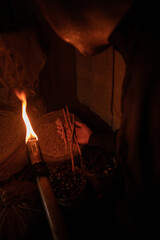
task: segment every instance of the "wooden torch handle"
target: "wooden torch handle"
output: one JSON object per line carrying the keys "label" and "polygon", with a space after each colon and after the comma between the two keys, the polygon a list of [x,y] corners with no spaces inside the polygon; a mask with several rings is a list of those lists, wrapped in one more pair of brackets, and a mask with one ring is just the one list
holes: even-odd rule
{"label": "wooden torch handle", "polygon": [[36,178],[38,186],[43,203],[47,217],[50,227],[52,235],[54,240],[65,240],[67,239],[67,235],[66,230],[62,216],[58,204],[57,206],[57,201],[53,192],[53,190],[47,177],[43,176],[41,176]]}
{"label": "wooden torch handle", "polygon": [[27,147],[29,155],[30,160],[32,165],[32,167],[36,169],[36,178],[39,190],[44,207],[52,234],[54,240],[68,240],[67,233],[63,219],[54,193],[48,178],[45,174],[46,170],[47,172],[47,167],[43,159],[42,153],[37,140],[33,139],[34,140],[29,140],[27,143]]}

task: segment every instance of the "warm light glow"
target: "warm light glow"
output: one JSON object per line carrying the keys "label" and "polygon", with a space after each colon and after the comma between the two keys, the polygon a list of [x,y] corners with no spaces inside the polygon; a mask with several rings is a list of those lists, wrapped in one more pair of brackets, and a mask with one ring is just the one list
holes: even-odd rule
{"label": "warm light glow", "polygon": [[34,131],[33,130],[31,124],[27,115],[26,110],[27,105],[26,96],[24,92],[22,91],[20,91],[16,90],[15,93],[16,95],[19,99],[20,100],[22,101],[22,117],[25,123],[26,127],[26,135],[25,142],[27,143],[28,140],[34,138],[36,138],[38,141],[38,138]]}

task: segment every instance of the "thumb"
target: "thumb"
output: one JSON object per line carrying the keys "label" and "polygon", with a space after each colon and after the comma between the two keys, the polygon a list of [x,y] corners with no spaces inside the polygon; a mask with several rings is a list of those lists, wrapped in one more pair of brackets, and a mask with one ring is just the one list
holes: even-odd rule
{"label": "thumb", "polygon": [[84,124],[78,121],[75,121],[75,125],[79,127],[82,127]]}

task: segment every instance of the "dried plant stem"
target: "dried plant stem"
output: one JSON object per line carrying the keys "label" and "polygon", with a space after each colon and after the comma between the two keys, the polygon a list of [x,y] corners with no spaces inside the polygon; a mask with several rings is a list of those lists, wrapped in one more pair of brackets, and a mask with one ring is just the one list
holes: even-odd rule
{"label": "dried plant stem", "polygon": [[[71,137],[73,133],[74,135],[73,131],[70,119],[70,116],[67,117],[65,110],[63,108],[63,114],[65,122],[65,123],[67,127],[71,132]],[[69,143],[70,147],[70,153],[72,165],[72,171],[74,172],[75,169],[74,164],[73,149],[73,136],[71,139],[70,145]]]}
{"label": "dried plant stem", "polygon": [[66,113],[64,109],[65,108],[62,109],[65,122],[65,123],[67,127],[67,128],[71,129],[70,128],[67,118]]}
{"label": "dried plant stem", "polygon": [[64,127],[61,121],[59,120],[61,119],[57,119],[56,123],[61,129],[61,134],[62,138],[64,141],[65,147],[66,152],[67,150],[67,141],[65,132]]}
{"label": "dried plant stem", "polygon": [[[74,141],[75,141],[77,148],[77,150],[78,150],[80,157],[82,156],[81,150],[76,136],[76,134],[75,135],[73,130],[73,134],[74,136],[73,137],[74,137]],[[67,115],[71,126],[70,115],[69,114],[68,106],[66,106]],[[73,129],[74,130],[74,129]]]}
{"label": "dried plant stem", "polygon": [[71,129],[72,127],[72,126],[70,118],[70,114],[68,108],[68,106],[66,106],[66,110],[67,114],[68,122],[70,126]]}
{"label": "dried plant stem", "polygon": [[75,169],[74,165],[74,161],[73,152],[72,142],[70,142],[70,152],[72,165],[72,171],[73,173]]}
{"label": "dried plant stem", "polygon": [[[73,115],[73,124],[71,126],[71,136],[70,149],[71,154],[72,168],[73,173],[74,171],[74,164],[73,151],[73,141],[74,137],[73,139],[74,133],[74,113]],[[70,123],[70,119],[69,117],[69,121]]]}

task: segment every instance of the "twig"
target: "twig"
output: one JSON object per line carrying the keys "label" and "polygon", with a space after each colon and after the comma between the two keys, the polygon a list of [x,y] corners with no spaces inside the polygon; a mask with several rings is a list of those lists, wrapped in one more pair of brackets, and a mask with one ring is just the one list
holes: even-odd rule
{"label": "twig", "polygon": [[70,128],[67,118],[64,108],[62,109],[65,122],[65,123],[67,127],[67,128],[71,129]]}
{"label": "twig", "polygon": [[[74,113],[73,115],[73,122],[71,126],[71,135],[70,148],[71,155],[72,167],[73,173],[74,171],[74,164],[73,151],[73,141],[74,137],[73,139],[74,133]],[[70,117],[69,120],[70,122]]]}
{"label": "twig", "polygon": [[[75,133],[73,137],[74,137],[75,144],[76,142],[77,149],[79,153],[80,156],[82,156],[81,150],[77,139],[76,135]],[[66,107],[67,115],[71,126],[71,124],[70,117],[68,107],[67,105]],[[73,133],[74,133],[74,132],[73,131]]]}
{"label": "twig", "polygon": [[[67,116],[66,113],[64,109],[62,109],[65,122],[66,125],[69,130],[71,131],[71,136],[73,133],[72,126],[70,120],[70,115],[67,120]],[[74,172],[75,167],[74,169],[74,164],[73,149],[73,144],[72,146],[73,142],[72,139],[74,138],[72,137],[70,144],[70,153],[72,165],[72,172]]]}
{"label": "twig", "polygon": [[68,108],[68,106],[66,106],[66,109],[68,121],[71,129],[72,129],[72,126],[70,118],[70,114]]}
{"label": "twig", "polygon": [[72,122],[71,127],[72,133],[71,131],[71,136],[72,144],[74,141],[75,127],[75,119],[74,121],[75,117],[74,119],[74,114],[72,114]]}
{"label": "twig", "polygon": [[71,141],[70,143],[70,152],[72,165],[72,171],[73,173],[75,168],[74,167],[74,163],[73,150],[73,146]]}
{"label": "twig", "polygon": [[61,130],[61,136],[64,141],[65,146],[65,150],[67,150],[67,141],[65,132],[64,127],[62,123],[59,118],[56,120],[57,127],[58,126],[59,126]]}

